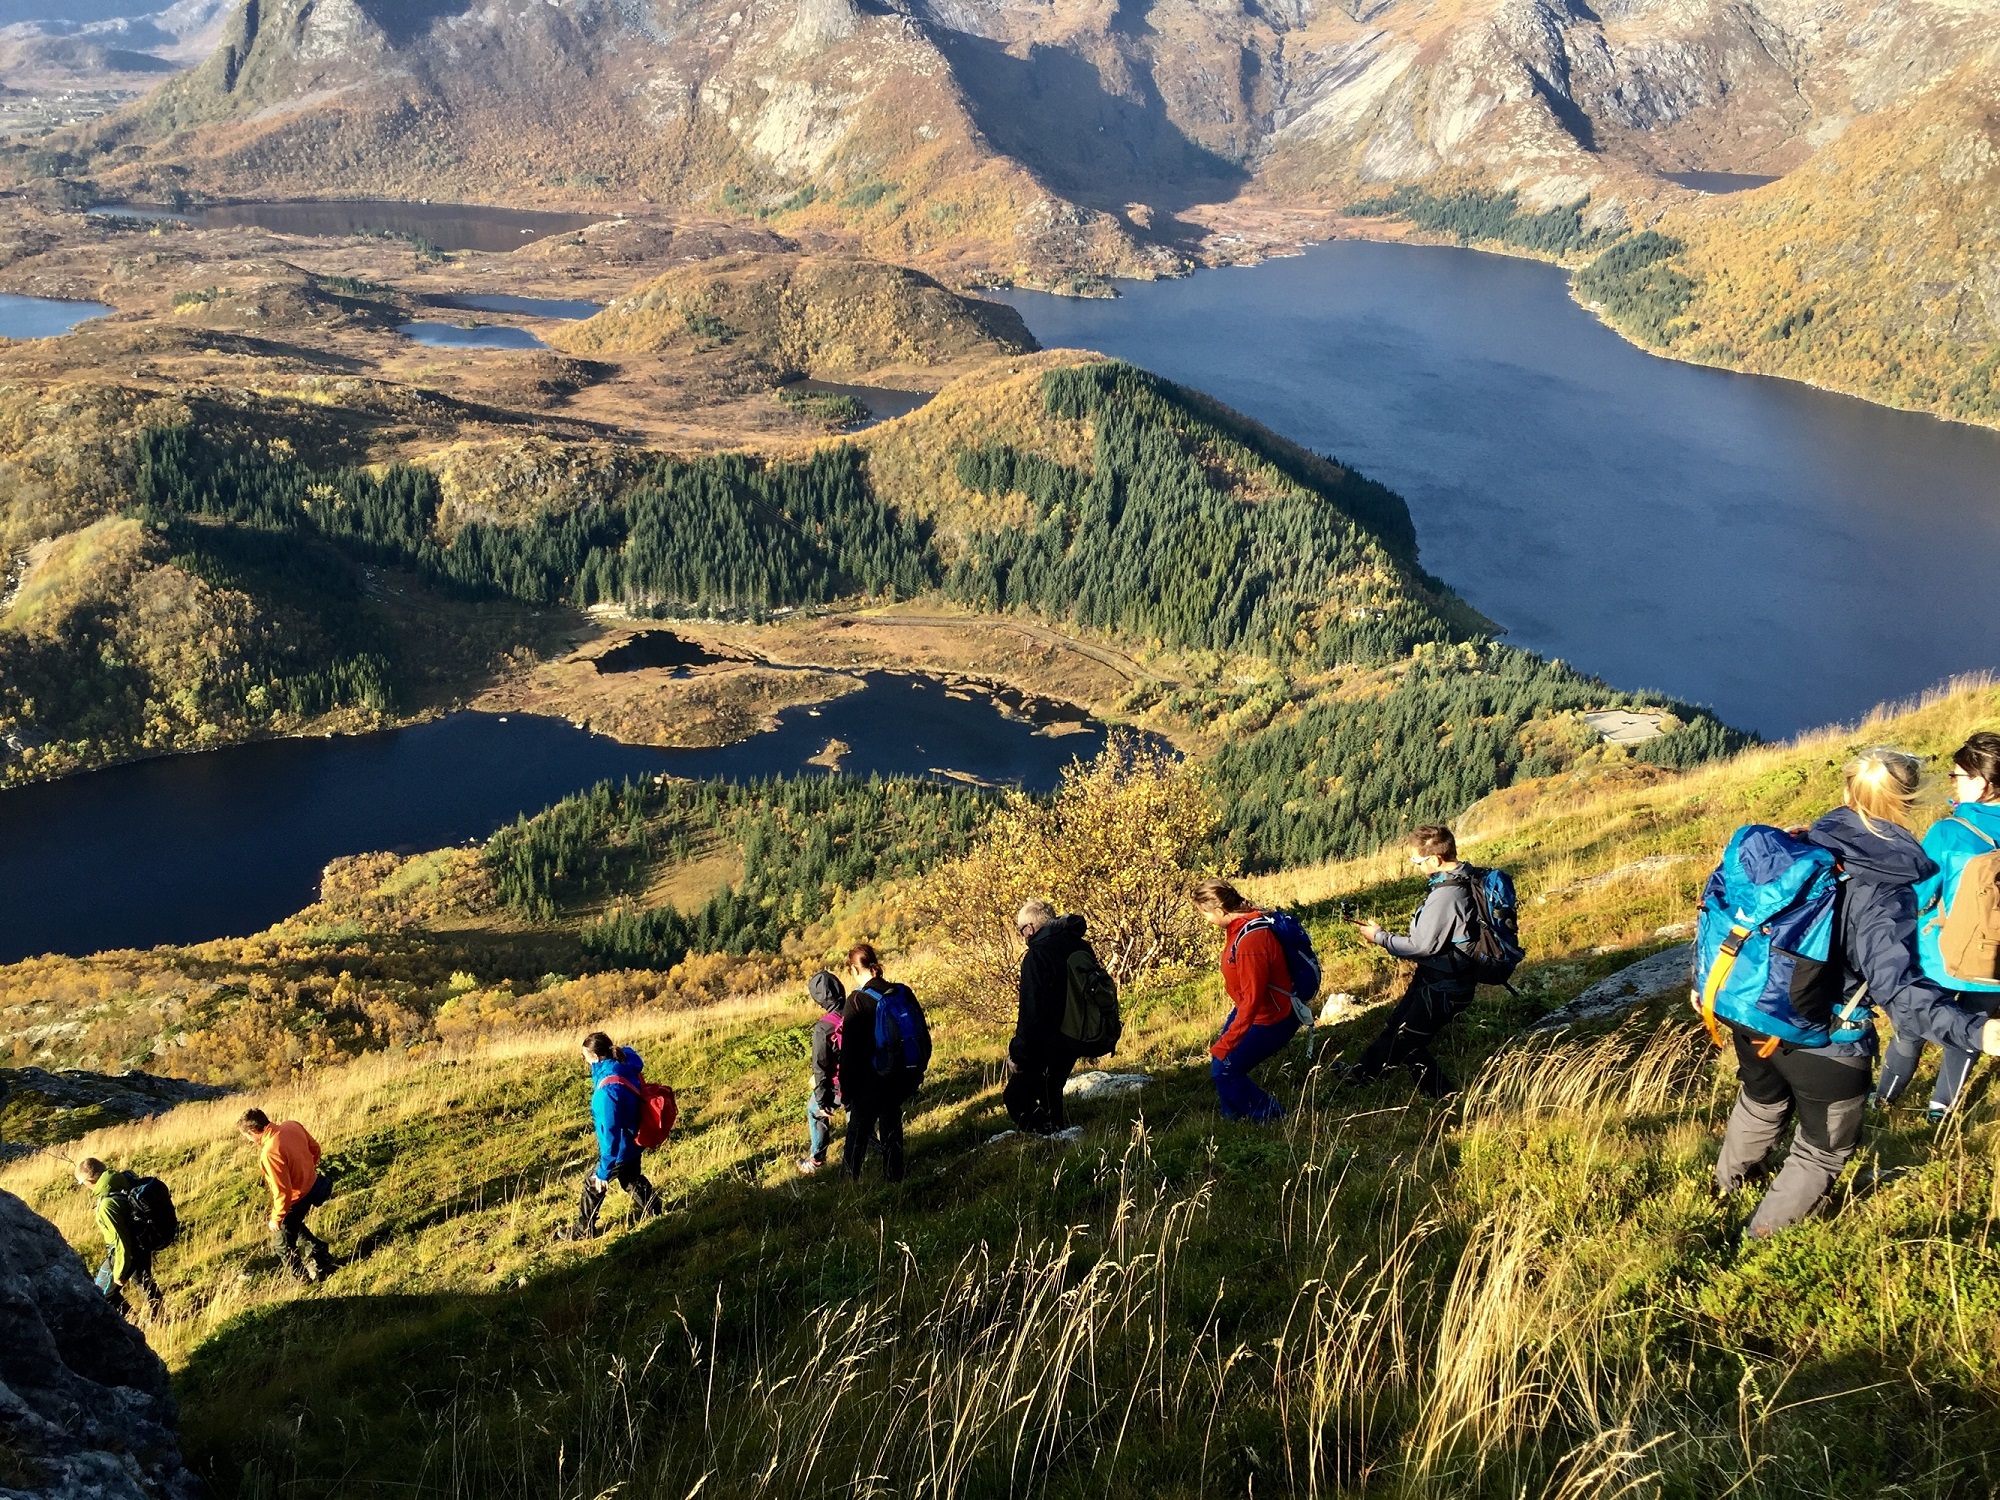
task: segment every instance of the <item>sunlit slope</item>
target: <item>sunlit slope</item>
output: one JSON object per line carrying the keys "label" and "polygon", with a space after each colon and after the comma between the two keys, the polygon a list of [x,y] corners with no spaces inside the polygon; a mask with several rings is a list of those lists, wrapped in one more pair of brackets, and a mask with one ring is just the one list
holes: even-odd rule
{"label": "sunlit slope", "polygon": [[[683,1129],[653,1164],[672,1211],[646,1226],[612,1215],[608,1239],[581,1249],[551,1245],[590,1152],[573,1035],[516,1038],[464,1056],[425,1050],[325,1071],[300,1084],[97,1134],[75,1147],[172,1176],[192,1228],[163,1266],[175,1314],[153,1337],[177,1368],[191,1449],[225,1494],[362,1495],[390,1483],[435,1495],[590,1494],[844,1494],[873,1482],[898,1493],[1184,1495],[1251,1485],[1268,1493],[1601,1494],[1612,1479],[1665,1495],[1710,1495],[1779,1472],[1769,1494],[1976,1492],[1991,1463],[2000,1260],[1984,1243],[1994,1187],[1992,1109],[1982,1088],[1943,1138],[1892,1114],[1835,1197],[1835,1214],[1762,1247],[1732,1247],[1749,1203],[1713,1200],[1707,1178],[1732,1081],[1677,1006],[1606,1040],[1510,1041],[1539,1011],[1659,940],[1735,822],[1804,819],[1828,804],[1847,748],[1880,740],[1932,753],[2000,720],[2000,691],[1984,686],[1849,731],[1635,787],[1542,785],[1482,810],[1471,854],[1509,862],[1523,884],[1532,957],[1517,1001],[1492,991],[1454,1030],[1445,1062],[1471,1089],[1444,1111],[1411,1099],[1399,1083],[1343,1093],[1296,1048],[1273,1071],[1292,1114],[1274,1131],[1218,1123],[1202,1051],[1223,1007],[1212,978],[1133,992],[1117,1067],[1155,1075],[1142,1094],[1081,1107],[1078,1145],[994,1144],[1004,1028],[954,1010],[937,1014],[940,1060],[912,1118],[912,1177],[901,1189],[796,1177],[809,1011],[788,992],[694,1012],[607,1018],[682,1095]],[[322,1227],[353,1260],[322,1290],[280,1281],[265,1247],[251,1161],[228,1125],[249,1098],[313,1124],[343,1175]],[[1407,909],[1417,890],[1386,858],[1293,877],[1292,883],[1385,914]],[[1394,967],[1341,932],[1325,904],[1310,908],[1335,988],[1389,990]],[[51,1158],[0,1175],[87,1246],[86,1205]],[[1314,1039],[1350,1055],[1375,1023],[1367,1014]]]}

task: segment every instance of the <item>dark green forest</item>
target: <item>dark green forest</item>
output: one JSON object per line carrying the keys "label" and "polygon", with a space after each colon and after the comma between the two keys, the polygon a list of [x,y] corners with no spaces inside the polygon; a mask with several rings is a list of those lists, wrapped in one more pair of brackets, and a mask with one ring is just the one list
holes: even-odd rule
{"label": "dark green forest", "polygon": [[1555,774],[1564,762],[1545,751],[1531,750],[1523,733],[1534,719],[1567,712],[1620,707],[1667,707],[1685,724],[1639,750],[1642,759],[1680,767],[1742,748],[1749,738],[1686,706],[1618,692],[1567,667],[1516,649],[1495,645],[1482,649],[1477,666],[1414,664],[1386,696],[1353,701],[1322,699],[1247,739],[1223,745],[1210,765],[1237,858],[1253,869],[1269,869],[1342,857],[1391,843],[1420,822],[1447,821],[1486,794],[1523,778]]}
{"label": "dark green forest", "polygon": [[[547,922],[572,909],[613,900],[613,909],[583,926],[584,950],[608,966],[668,967],[692,952],[777,952],[786,936],[804,930],[869,884],[915,875],[964,852],[996,803],[992,793],[924,779],[809,775],[744,783],[659,781],[603,783],[503,830],[490,840],[484,853],[502,904],[524,917]],[[651,872],[727,846],[741,854],[743,875],[690,916],[668,906],[645,908],[634,900]]]}
{"label": "dark green forest", "polygon": [[1669,327],[1686,312],[1697,291],[1696,281],[1668,263],[1685,249],[1683,241],[1648,230],[1613,247],[1575,275],[1575,289],[1583,301],[1601,307],[1608,319],[1657,347],[1668,344],[1676,331]]}
{"label": "dark green forest", "polygon": [[1617,237],[1586,228],[1581,214],[1587,200],[1538,211],[1523,209],[1514,191],[1496,192],[1468,189],[1438,195],[1420,187],[1404,186],[1380,197],[1349,204],[1345,212],[1358,217],[1402,217],[1426,232],[1455,237],[1460,244],[1499,243],[1558,257],[1591,250]]}
{"label": "dark green forest", "polygon": [[[1220,443],[1254,436],[1206,422],[1186,406],[1185,393],[1130,366],[1110,363],[1050,372],[1043,387],[1051,413],[1093,422],[1094,448],[1089,474],[1003,445],[965,451],[956,460],[960,482],[987,495],[1022,492],[1039,513],[1035,527],[976,533],[944,578],[947,595],[988,611],[1023,611],[1181,648],[1257,653],[1283,663],[1379,662],[1405,655],[1418,643],[1451,640],[1466,632],[1446,619],[1425,578],[1399,565],[1408,511],[1394,494],[1327,463],[1321,475],[1285,474],[1296,487],[1252,506],[1216,486],[1207,467]],[[1360,581],[1401,574],[1403,585],[1385,600]]]}

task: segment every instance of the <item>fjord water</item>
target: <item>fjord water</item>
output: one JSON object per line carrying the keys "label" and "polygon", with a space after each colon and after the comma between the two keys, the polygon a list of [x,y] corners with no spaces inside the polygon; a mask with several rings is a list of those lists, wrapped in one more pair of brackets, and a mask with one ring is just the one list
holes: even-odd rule
{"label": "fjord water", "polygon": [[936,679],[868,674],[865,690],[811,709],[786,710],[777,729],[735,746],[692,751],[626,746],[551,718],[463,713],[398,732],[326,739],[280,740],[155,760],[0,793],[0,964],[49,951],[75,954],[254,933],[312,902],[323,866],[338,856],[383,849],[419,851],[486,837],[498,827],[599,781],[660,773],[736,780],[816,771],[809,763],[837,739],[851,748],[839,763],[844,773],[958,774],[1037,789],[1052,787],[1071,758],[1094,755],[1104,742],[1099,724],[1052,738],[1033,717],[1004,712],[986,695],[954,696]]}
{"label": "fjord water", "polygon": [[1503,627],[1512,643],[1567,660],[1623,688],[1653,687],[1715,708],[1729,722],[1773,736],[1856,717],[1877,703],[1914,694],[1957,672],[2000,667],[2000,647],[1983,621],[2000,578],[2000,435],[1782,382],[1661,360],[1625,342],[1569,298],[1564,273],[1548,265],[1465,250],[1347,241],[1253,268],[1201,272],[1183,281],[1123,284],[1118,299],[1087,301],[1020,292],[1007,296],[1045,346],[1097,348],[1199,389],[1398,490],[1410,502],[1425,565]]}

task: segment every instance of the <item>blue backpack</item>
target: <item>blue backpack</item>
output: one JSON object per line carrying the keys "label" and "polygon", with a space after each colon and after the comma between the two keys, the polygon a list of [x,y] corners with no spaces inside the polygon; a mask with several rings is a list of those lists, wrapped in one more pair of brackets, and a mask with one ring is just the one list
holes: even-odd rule
{"label": "blue backpack", "polygon": [[1283,952],[1295,1002],[1308,1008],[1302,1018],[1310,1022],[1310,1005],[1319,992],[1322,980],[1321,967],[1307,929],[1295,916],[1279,909],[1255,916],[1239,930],[1231,944],[1230,957],[1234,962],[1235,948],[1245,934],[1254,930],[1269,930],[1276,938]]}
{"label": "blue backpack", "polygon": [[927,1069],[932,1053],[931,1037],[923,1010],[912,991],[902,984],[888,983],[879,990],[868,991],[875,995],[875,1049],[872,1061],[876,1075],[886,1078],[900,1070],[920,1076]]}
{"label": "blue backpack", "polygon": [[1504,870],[1467,866],[1465,871],[1477,921],[1477,930],[1470,946],[1463,950],[1476,982],[1511,987],[1510,980],[1526,956],[1518,934],[1518,904],[1516,890],[1510,874]]}
{"label": "blue backpack", "polygon": [[1698,1010],[1717,1047],[1728,1045],[1727,1024],[1760,1037],[1759,1055],[1770,1056],[1781,1044],[1811,1048],[1865,1036],[1867,1022],[1855,1023],[1860,999],[1836,1016],[1844,980],[1844,966],[1831,953],[1841,872],[1833,852],[1768,825],[1750,825],[1737,829],[1705,888],[1697,921],[1695,978]]}

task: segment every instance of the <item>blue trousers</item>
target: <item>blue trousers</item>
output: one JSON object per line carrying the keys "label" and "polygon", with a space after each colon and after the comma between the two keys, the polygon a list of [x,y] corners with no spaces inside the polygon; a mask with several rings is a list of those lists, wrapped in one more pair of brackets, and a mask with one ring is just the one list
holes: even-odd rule
{"label": "blue trousers", "polygon": [[[1262,1122],[1275,1121],[1283,1116],[1282,1106],[1250,1077],[1250,1071],[1279,1051],[1299,1031],[1301,1023],[1295,1015],[1275,1024],[1250,1026],[1225,1057],[1211,1059],[1211,1072],[1224,1118]],[[1226,1034],[1237,1014],[1233,1008],[1223,1030]]]}
{"label": "blue trousers", "polygon": [[[1921,1037],[1897,1035],[1887,1046],[1877,1089],[1878,1097],[1885,1103],[1894,1103],[1907,1088],[1923,1054],[1925,1043]],[[1930,1106],[1932,1115],[1943,1115],[1952,1109],[1969,1076],[1977,1055],[1953,1046],[1942,1046],[1942,1056]]]}
{"label": "blue trousers", "polygon": [[811,1160],[822,1164],[826,1161],[832,1129],[831,1118],[818,1114],[814,1092],[809,1092],[807,1121],[809,1134]]}

